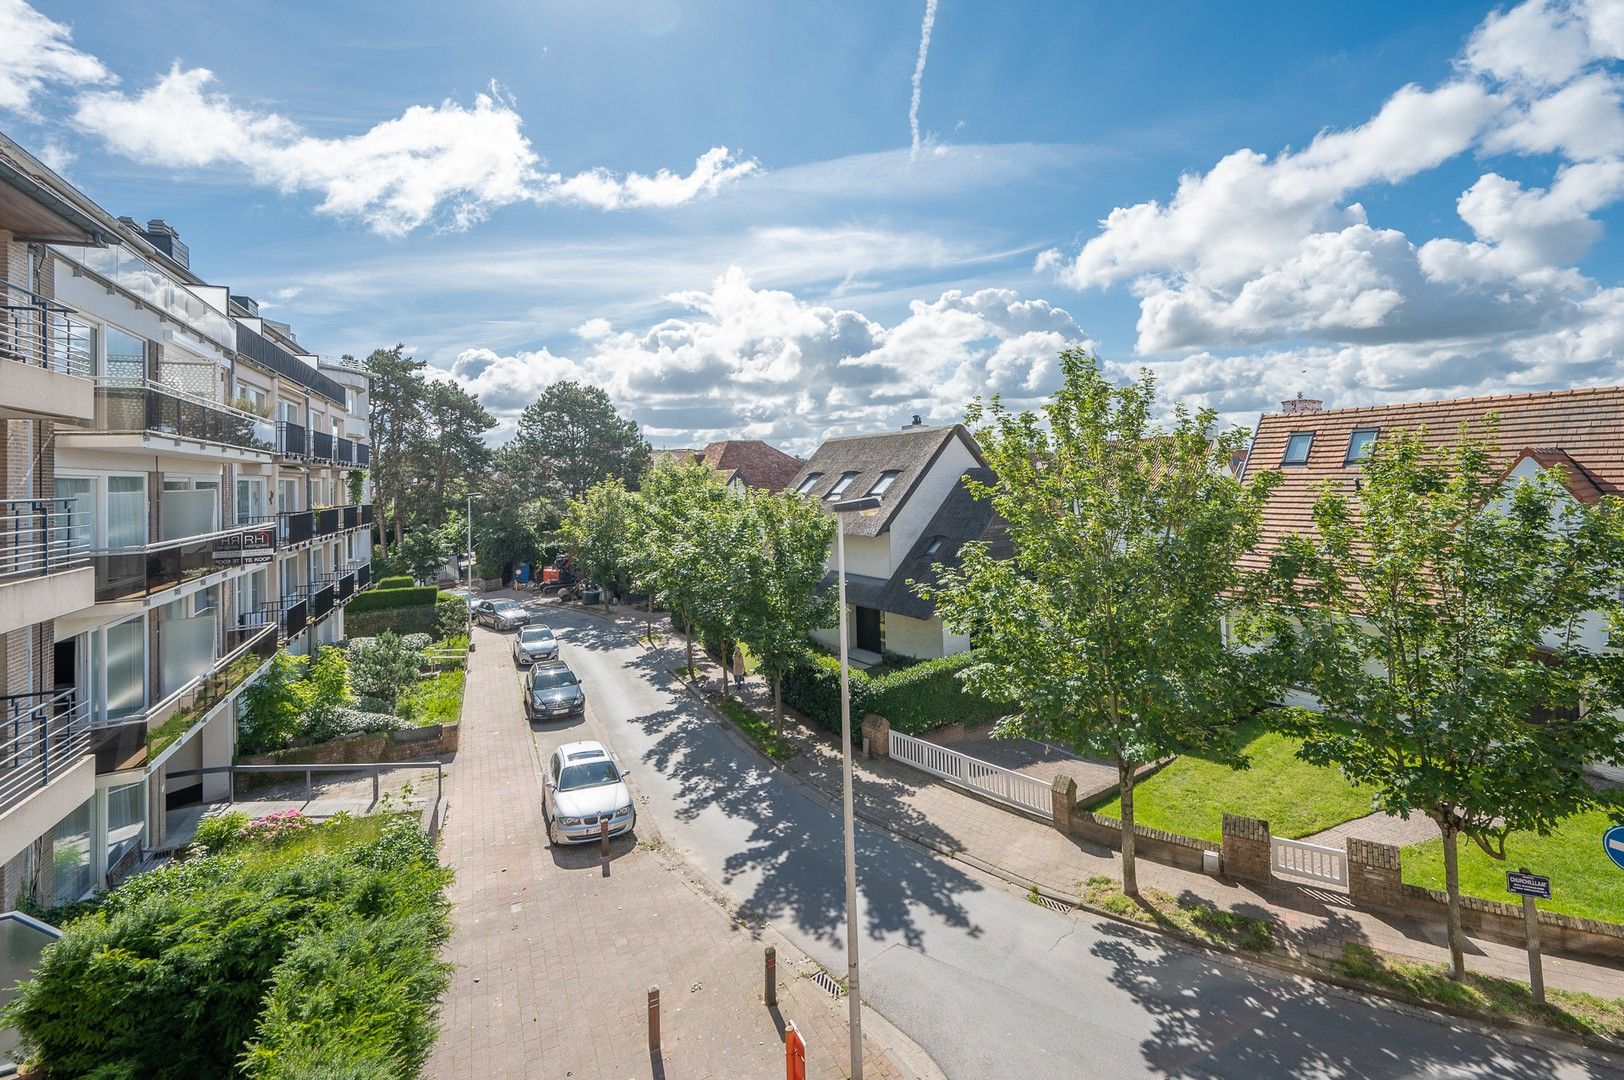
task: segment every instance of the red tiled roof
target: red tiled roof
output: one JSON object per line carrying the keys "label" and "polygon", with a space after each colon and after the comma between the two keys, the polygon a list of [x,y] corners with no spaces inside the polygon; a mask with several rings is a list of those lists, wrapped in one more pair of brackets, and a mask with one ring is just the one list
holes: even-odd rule
{"label": "red tiled roof", "polygon": [[[1260,546],[1247,561],[1256,566],[1285,534],[1313,532],[1312,511],[1322,485],[1329,479],[1355,497],[1359,465],[1346,463],[1350,437],[1356,431],[1377,429],[1379,438],[1397,431],[1423,432],[1424,443],[1435,447],[1456,444],[1463,422],[1475,436],[1490,437],[1485,421],[1493,413],[1499,420],[1491,439],[1499,446],[1504,469],[1508,472],[1522,459],[1530,456],[1546,468],[1561,465],[1568,489],[1581,501],[1593,501],[1604,495],[1624,495],[1624,386],[1617,386],[1305,412],[1266,414],[1261,417],[1242,475],[1246,480],[1264,470],[1277,470],[1282,478],[1266,505]],[[1314,435],[1305,465],[1282,464],[1289,436],[1302,433]]]}
{"label": "red tiled roof", "polygon": [[801,469],[802,461],[760,440],[725,440],[712,443],[696,454],[696,458],[721,473],[723,482],[727,483],[735,479],[750,487],[770,491],[782,491]]}

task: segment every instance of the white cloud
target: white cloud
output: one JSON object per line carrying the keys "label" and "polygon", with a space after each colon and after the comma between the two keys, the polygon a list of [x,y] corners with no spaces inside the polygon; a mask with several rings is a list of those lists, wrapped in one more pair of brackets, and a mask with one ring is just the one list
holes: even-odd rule
{"label": "white cloud", "polygon": [[938,6],[938,0],[926,0],[915,67],[912,75],[909,120],[911,139],[911,155],[917,156],[921,143],[919,120],[923,80],[929,48]]}
{"label": "white cloud", "polygon": [[1472,35],[1465,48],[1463,67],[1503,80],[1558,85],[1573,77],[1591,58],[1583,13],[1559,4],[1553,5],[1541,0],[1531,0],[1509,10],[1492,12]]}
{"label": "white cloud", "polygon": [[233,166],[246,170],[255,181],[288,193],[313,192],[321,196],[320,212],[360,220],[384,235],[403,235],[434,219],[449,228],[463,229],[483,219],[492,209],[520,201],[579,204],[605,209],[672,207],[707,195],[756,169],[756,163],[719,146],[704,153],[687,176],[663,170],[649,177],[634,172],[620,177],[600,168],[571,177],[544,172],[513,102],[495,85],[467,106],[448,100],[436,106],[416,106],[355,136],[329,138],[314,136],[283,115],[238,107],[226,95],[212,90],[213,72],[177,65],[138,95],[106,90],[81,96],[72,118],[77,128],[101,138],[110,150],[144,163],[173,167]]}
{"label": "white cloud", "polygon": [[74,48],[70,43],[72,30],[65,24],[49,19],[22,0],[0,0],[0,109],[32,116],[34,97],[48,85],[77,86],[111,82],[115,79],[98,58]]}
{"label": "white cloud", "polygon": [[693,443],[750,432],[804,452],[832,432],[871,430],[901,422],[916,411],[935,422],[956,420],[972,396],[1000,392],[1018,402],[1031,402],[1052,390],[1060,348],[1087,340],[1068,313],[1042,300],[1026,300],[1010,290],[948,291],[932,302],[914,301],[907,315],[888,327],[852,310],[804,301],[790,292],[757,288],[735,267],[703,289],[670,296],[686,313],[637,332],[594,326],[581,351],[561,354],[546,350],[501,354],[485,347],[462,350],[450,369],[452,376],[508,424],[547,385],[561,378],[582,379],[605,387],[657,441]]}

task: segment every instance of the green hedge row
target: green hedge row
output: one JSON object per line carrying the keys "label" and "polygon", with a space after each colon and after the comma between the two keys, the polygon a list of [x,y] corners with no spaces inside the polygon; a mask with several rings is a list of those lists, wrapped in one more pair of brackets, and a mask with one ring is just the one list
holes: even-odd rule
{"label": "green hedge row", "polygon": [[[994,719],[1004,712],[998,705],[966,691],[957,674],[976,659],[972,652],[923,662],[875,678],[856,668],[850,671],[851,711],[855,725],[865,714],[874,713],[887,717],[894,731],[917,735],[951,723],[975,724]],[[784,702],[804,714],[816,726],[835,733],[840,729],[839,664],[836,658],[820,652],[809,652],[804,661],[786,674],[783,684]]]}
{"label": "green hedge row", "polygon": [[345,630],[347,638],[370,637],[389,631],[402,635],[423,633],[437,639],[466,632],[468,619],[466,603],[460,597],[441,595],[431,604],[406,607],[389,607],[371,610],[356,607],[369,593],[361,593],[351,603],[345,612]]}
{"label": "green hedge row", "polygon": [[376,588],[385,590],[416,587],[416,581],[408,575],[394,575],[382,577],[375,582]]}
{"label": "green hedge row", "polygon": [[377,587],[361,592],[350,601],[348,609],[352,611],[369,611],[396,608],[434,605],[439,589],[432,586],[408,586],[397,588],[387,588]]}

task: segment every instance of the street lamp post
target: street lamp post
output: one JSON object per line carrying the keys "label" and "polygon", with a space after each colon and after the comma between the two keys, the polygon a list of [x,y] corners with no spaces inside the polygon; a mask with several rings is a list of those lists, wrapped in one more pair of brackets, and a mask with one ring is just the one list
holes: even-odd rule
{"label": "street lamp post", "polygon": [[878,511],[882,501],[877,495],[834,503],[831,509],[836,518],[836,556],[842,745],[842,782],[845,892],[848,966],[847,976],[850,1052],[850,1075],[853,1080],[862,1080],[861,1000],[859,978],[858,919],[855,861],[853,787],[853,749],[850,708],[844,529],[843,514],[869,516]]}
{"label": "street lamp post", "polygon": [[472,525],[473,521],[472,514],[473,501],[481,496],[471,492],[467,498],[467,587],[471,598],[473,594],[473,580],[474,554]]}

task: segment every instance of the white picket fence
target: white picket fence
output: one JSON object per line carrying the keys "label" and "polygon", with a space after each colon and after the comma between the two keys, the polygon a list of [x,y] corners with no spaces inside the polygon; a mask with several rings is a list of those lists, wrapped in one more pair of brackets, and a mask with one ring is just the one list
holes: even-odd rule
{"label": "white picket fence", "polygon": [[1045,818],[1052,815],[1051,785],[1039,779],[994,765],[919,738],[893,732],[889,736],[890,757],[949,782]]}
{"label": "white picket fence", "polygon": [[1281,876],[1324,882],[1346,888],[1348,882],[1347,861],[1345,848],[1337,848],[1280,838],[1271,838],[1271,854],[1274,873]]}

